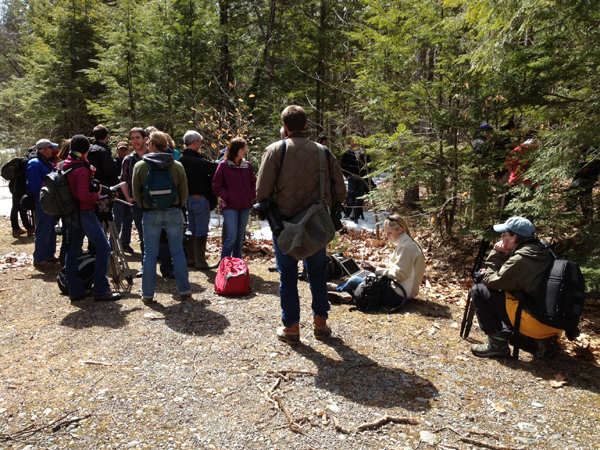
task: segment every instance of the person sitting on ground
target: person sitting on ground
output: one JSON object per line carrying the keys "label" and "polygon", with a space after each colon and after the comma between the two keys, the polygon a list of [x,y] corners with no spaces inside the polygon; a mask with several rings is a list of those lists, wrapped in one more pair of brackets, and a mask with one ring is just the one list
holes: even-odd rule
{"label": "person sitting on ground", "polygon": [[92,295],[92,290],[86,290],[78,274],[78,258],[80,254],[84,236],[88,238],[89,243],[94,246],[96,253],[93,290],[95,301],[115,301],[121,298],[120,294],[112,292],[106,274],[111,250],[106,236],[94,211],[94,207],[101,195],[114,196],[109,188],[100,184],[96,181],[92,183],[92,173],[91,166],[87,159],[90,146],[89,140],[84,135],[76,135],[71,139],[69,155],[62,167],[65,171],[76,165],[84,165],[75,168],[66,175],[72,195],[78,205],[77,209],[63,219],[67,227],[68,245],[65,270],[67,284],[71,301],[77,301]]}
{"label": "person sitting on ground", "polygon": [[[385,276],[398,282],[407,294],[404,298],[404,292],[393,283],[382,301],[383,306],[391,306],[400,307],[404,305],[408,299],[413,299],[419,294],[419,290],[425,271],[425,258],[420,247],[411,236],[408,223],[404,218],[396,215],[391,215],[384,221],[384,228],[387,238],[397,246],[387,262],[378,264],[377,267],[365,262],[360,263],[363,268],[379,276]],[[339,295],[342,293],[353,294],[357,287],[364,281],[364,277],[354,276],[347,281],[335,287],[335,292],[330,292],[330,299],[337,297],[338,302],[343,299],[348,299],[348,295]],[[330,284],[328,287],[333,288]]]}
{"label": "person sitting on ground", "polygon": [[[501,240],[496,243],[485,263],[485,267],[480,271],[484,275],[481,283],[475,284],[471,290],[472,298],[480,328],[488,337],[487,343],[472,345],[471,350],[474,355],[480,357],[510,357],[509,339],[511,335],[519,302],[517,299],[528,295],[535,296],[544,278],[544,274],[553,261],[550,250],[541,245],[535,238],[535,226],[525,217],[512,217],[503,224],[494,225],[494,231],[502,233]],[[561,335],[562,331],[540,323],[523,309],[519,329],[520,333],[531,338],[545,341],[538,341],[540,356],[552,357],[557,345],[557,337]]]}

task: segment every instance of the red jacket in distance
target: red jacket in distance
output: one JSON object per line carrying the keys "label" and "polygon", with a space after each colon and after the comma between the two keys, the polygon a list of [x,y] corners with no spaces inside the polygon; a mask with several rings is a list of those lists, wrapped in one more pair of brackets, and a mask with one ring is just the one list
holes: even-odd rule
{"label": "red jacket in distance", "polygon": [[74,198],[80,202],[79,208],[82,210],[93,210],[95,204],[99,198],[99,194],[90,192],[90,182],[92,175],[90,163],[82,156],[80,160],[72,158],[70,154],[63,164],[63,170],[65,171],[75,164],[85,163],[88,167],[79,167],[75,169],[67,175],[71,192]]}

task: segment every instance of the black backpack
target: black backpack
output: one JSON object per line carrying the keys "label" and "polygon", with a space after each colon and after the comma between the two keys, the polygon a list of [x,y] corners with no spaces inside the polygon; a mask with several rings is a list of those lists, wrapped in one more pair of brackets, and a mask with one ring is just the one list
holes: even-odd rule
{"label": "black backpack", "polygon": [[0,170],[0,176],[6,180],[6,181],[10,181],[14,180],[17,176],[18,172],[18,166],[22,158],[20,157],[15,157],[3,165]]}
{"label": "black backpack", "polygon": [[392,289],[391,284],[393,283],[401,289],[403,293],[403,298],[407,298],[405,290],[400,284],[386,276],[367,276],[363,282],[357,287],[352,297],[357,309],[363,311],[372,311],[379,310],[383,306],[393,306],[391,305],[383,305],[384,299],[388,292],[388,289]]}
{"label": "black backpack", "polygon": [[[537,296],[526,295],[524,299],[520,299],[515,319],[515,332],[518,333],[520,327],[521,313],[523,309],[541,323],[564,331],[569,340],[574,340],[580,333],[578,326],[580,317],[583,310],[585,293],[585,283],[583,275],[577,263],[570,261],[558,259],[558,258],[548,243],[538,242],[541,246],[549,249],[554,259],[553,263],[547,269],[539,289]],[[518,358],[518,350],[516,346],[515,353]]]}
{"label": "black backpack", "polygon": [[[94,281],[95,263],[95,257],[88,255],[78,257],[78,271],[79,277],[82,281],[85,289],[91,289]],[[60,290],[63,295],[69,295],[66,279],[66,266],[61,271],[57,276],[57,283]]]}

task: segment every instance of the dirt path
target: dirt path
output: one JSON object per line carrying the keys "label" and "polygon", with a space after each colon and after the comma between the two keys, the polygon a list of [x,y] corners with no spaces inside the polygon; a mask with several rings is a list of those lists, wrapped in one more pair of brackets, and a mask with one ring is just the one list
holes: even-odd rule
{"label": "dirt path", "polygon": [[[444,290],[456,297],[465,293],[446,279],[431,279],[434,286],[418,300],[397,314],[365,314],[349,311],[349,306],[332,306],[330,321],[336,335],[327,341],[317,342],[310,333],[309,289],[302,281],[302,344],[293,348],[274,339],[274,329],[279,326],[278,275],[267,270],[272,261],[251,259],[251,295],[241,298],[217,297],[212,290],[213,273],[190,272],[195,301],[181,303],[176,300],[174,281],[158,279],[156,307],[144,306],[139,299],[140,283],[136,280],[132,295],[114,304],[101,304],[89,299],[73,305],[56,289],[56,270],[43,274],[28,266],[0,270],[0,448],[54,449],[67,448],[322,449],[371,449],[477,448],[476,441],[493,448],[580,449],[599,448],[600,370],[592,360],[563,352],[553,361],[536,360],[523,351],[520,360],[480,360],[471,356],[468,344],[457,337],[462,308],[444,299]],[[33,239],[11,237],[8,219],[0,221],[0,256],[11,252],[32,254]],[[567,385],[555,389],[550,384],[560,372],[567,377]],[[371,422],[374,428],[358,431],[359,425]],[[476,329],[472,337],[482,341],[482,334]]]}

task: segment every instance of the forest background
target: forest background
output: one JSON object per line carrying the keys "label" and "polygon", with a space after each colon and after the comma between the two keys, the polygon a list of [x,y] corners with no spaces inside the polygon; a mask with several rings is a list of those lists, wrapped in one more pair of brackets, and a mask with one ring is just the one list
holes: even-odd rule
{"label": "forest background", "polygon": [[[186,129],[195,129],[205,136],[205,151],[214,158],[230,137],[241,134],[249,139],[252,159],[257,163],[265,147],[279,137],[280,112],[287,104],[300,104],[309,112],[309,135],[328,135],[330,146],[339,156],[354,137],[374,160],[371,174],[386,173],[385,187],[371,193],[376,210],[415,209],[409,215],[443,239],[478,233],[507,214],[527,215],[553,241],[584,266],[590,290],[598,290],[600,264],[596,249],[600,248],[594,209],[580,209],[568,186],[581,164],[593,163],[600,129],[600,51],[600,2],[591,0],[524,1],[458,0],[309,0],[297,3],[286,0],[27,0],[0,0],[0,146],[24,150],[40,138],[63,139],[80,132],[88,135],[99,122],[110,128],[114,141],[127,138],[130,127],[153,125],[171,134],[179,146]],[[524,157],[530,163],[526,175],[533,183],[511,187],[496,182],[490,174],[504,166],[504,159],[478,158],[472,147],[475,130],[486,121],[495,127],[494,141],[503,141],[508,152],[534,133],[538,145]],[[498,131],[511,119],[516,123],[516,130]],[[505,205],[502,200],[510,189],[513,199]]]}

